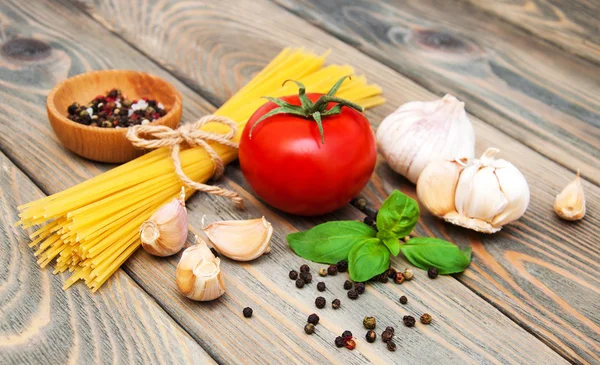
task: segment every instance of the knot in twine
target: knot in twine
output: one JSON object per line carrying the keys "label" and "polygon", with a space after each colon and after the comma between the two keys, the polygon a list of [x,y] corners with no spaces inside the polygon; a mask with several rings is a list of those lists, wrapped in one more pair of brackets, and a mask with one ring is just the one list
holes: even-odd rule
{"label": "knot in twine", "polygon": [[[193,181],[183,171],[179,157],[180,145],[184,143],[191,147],[202,147],[209,155],[214,165],[213,175],[216,179],[221,177],[224,171],[224,164],[217,152],[206,141],[212,141],[233,148],[238,148],[238,143],[232,141],[237,132],[237,124],[229,118],[213,115],[206,115],[194,123],[185,124],[176,129],[161,125],[137,125],[129,128],[126,136],[136,148],[153,149],[169,146],[176,173],[185,185],[196,190],[228,198],[234,202],[239,208],[243,208],[243,199],[235,192],[215,186],[208,185]],[[202,126],[211,122],[219,123],[230,127],[230,131],[225,134],[214,133],[200,130]],[[147,138],[139,137],[144,134]]]}

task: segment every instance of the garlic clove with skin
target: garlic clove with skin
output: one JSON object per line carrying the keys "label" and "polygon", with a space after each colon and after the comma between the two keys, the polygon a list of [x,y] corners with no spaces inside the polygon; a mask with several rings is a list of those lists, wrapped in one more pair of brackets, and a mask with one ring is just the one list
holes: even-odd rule
{"label": "garlic clove with skin", "polygon": [[248,261],[253,260],[270,251],[270,241],[273,231],[272,225],[263,217],[258,219],[246,220],[235,220],[215,222],[204,228],[203,229],[213,246],[218,252],[229,258],[239,261]]}
{"label": "garlic clove with skin", "polygon": [[459,158],[472,158],[474,154],[475,137],[473,128],[464,108],[464,103],[447,93],[442,99],[428,102],[411,102],[403,105],[383,120],[376,133],[377,142],[380,151],[392,169],[407,178],[415,184],[423,170],[430,161],[441,159],[451,160]]}
{"label": "garlic clove with skin", "polygon": [[188,298],[198,301],[208,301],[216,299],[225,293],[225,283],[220,268],[220,259],[215,257],[204,241],[196,237],[197,244],[188,248],[184,251],[177,267],[176,276],[176,281],[179,291]]}
{"label": "garlic clove with skin", "polygon": [[188,232],[188,224],[187,211],[185,205],[185,191],[183,187],[180,196],[159,208],[150,218],[141,225],[140,230],[140,236],[142,247],[150,254],[163,257],[172,255],[180,251],[183,247],[186,241]]}
{"label": "garlic clove with skin", "polygon": [[528,184],[521,172],[512,164],[504,160],[494,158],[500,150],[493,148],[488,148],[480,159],[430,162],[424,170],[417,184],[417,194],[422,205],[433,214],[453,224],[485,233],[493,233],[498,231],[505,225],[521,217],[528,207],[530,196]]}
{"label": "garlic clove with skin", "polygon": [[581,219],[585,216],[586,210],[586,203],[579,170],[577,170],[576,178],[565,187],[562,192],[557,195],[555,200],[554,207],[555,212],[560,218],[573,221]]}

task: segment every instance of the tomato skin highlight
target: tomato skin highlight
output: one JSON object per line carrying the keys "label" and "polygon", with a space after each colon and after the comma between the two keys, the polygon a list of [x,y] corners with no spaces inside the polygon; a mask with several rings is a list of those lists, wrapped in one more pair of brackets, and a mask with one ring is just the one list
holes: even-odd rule
{"label": "tomato skin highlight", "polygon": [[[244,176],[256,194],[269,205],[288,213],[306,216],[319,215],[331,212],[342,207],[360,192],[368,182],[376,164],[376,141],[368,120],[360,112],[348,107],[343,107],[340,114],[323,117],[323,125],[325,144],[321,144],[321,137],[316,121],[289,114],[278,114],[261,121],[252,131],[252,138],[250,138],[250,129],[259,118],[278,106],[272,102],[267,102],[254,113],[247,123],[240,140],[239,151],[239,159]],[[280,98],[295,105],[300,105],[299,97],[295,95]],[[310,100],[316,101],[322,94],[307,94]],[[328,109],[335,104],[330,102]]]}

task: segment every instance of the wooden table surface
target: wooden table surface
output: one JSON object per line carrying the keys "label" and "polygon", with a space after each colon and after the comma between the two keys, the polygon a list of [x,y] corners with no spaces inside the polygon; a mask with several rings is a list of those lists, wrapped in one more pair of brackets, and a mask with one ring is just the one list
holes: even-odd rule
{"label": "wooden table surface", "polygon": [[[525,364],[600,363],[600,68],[600,3],[596,0],[252,0],[131,0],[27,0],[2,0],[0,12],[0,364],[40,363],[216,363],[463,364]],[[302,46],[315,51],[333,50],[328,62],[349,63],[383,89],[388,103],[366,112],[375,129],[388,113],[407,101],[436,99],[448,92],[465,101],[477,134],[477,153],[492,145],[502,150],[501,156],[519,167],[530,183],[531,205],[523,218],[494,235],[483,235],[448,225],[423,213],[415,233],[440,237],[473,248],[473,263],[463,274],[430,280],[418,269],[414,280],[402,285],[371,283],[359,301],[348,301],[342,288],[344,276],[327,277],[326,299],[341,298],[342,308],[315,310],[315,285],[297,291],[286,273],[305,262],[290,251],[284,235],[333,219],[363,219],[362,213],[350,206],[321,218],[298,218],[271,209],[253,196],[236,163],[228,167],[221,184],[245,197],[248,208],[240,212],[225,200],[198,193],[188,203],[191,226],[200,227],[203,214],[210,220],[266,216],[275,228],[271,254],[245,265],[224,260],[228,291],[221,299],[204,304],[187,300],[177,292],[174,277],[179,255],[166,259],[154,258],[139,249],[96,295],[80,284],[64,292],[61,287],[66,276],[39,269],[28,245],[28,234],[15,226],[18,205],[62,190],[113,167],[80,159],[62,147],[46,121],[45,98],[55,83],[82,72],[109,68],[142,70],[166,78],[180,90],[184,99],[184,121],[192,121],[220,106],[285,46]],[[583,221],[573,223],[559,220],[552,211],[553,197],[570,181],[578,167],[583,174],[588,213]],[[414,197],[415,187],[397,175],[380,158],[372,179],[362,194],[376,209],[394,188]],[[379,342],[366,344],[361,318],[375,314],[380,326],[395,325],[400,348],[392,354]],[[332,340],[347,328],[359,338],[357,350],[336,349]],[[403,327],[402,315],[431,313],[435,321],[429,326]],[[302,330],[308,314],[317,311],[322,318],[315,334],[309,337]],[[253,319],[245,319],[241,312],[246,305],[255,309]],[[392,264],[399,269],[410,265],[400,256]],[[401,294],[410,298],[406,307],[397,303]]]}

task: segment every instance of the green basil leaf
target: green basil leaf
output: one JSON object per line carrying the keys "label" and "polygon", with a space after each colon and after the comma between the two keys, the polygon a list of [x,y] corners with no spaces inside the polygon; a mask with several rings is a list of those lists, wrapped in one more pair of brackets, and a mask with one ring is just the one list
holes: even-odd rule
{"label": "green basil leaf", "polygon": [[471,261],[471,248],[469,247],[462,252],[458,246],[444,240],[427,237],[416,237],[411,239],[405,244],[401,246],[401,250],[408,260],[414,265],[422,269],[426,270],[432,267],[437,268],[440,274],[450,274],[463,272],[469,265]]}
{"label": "green basil leaf", "polygon": [[397,190],[394,190],[390,196],[386,199],[378,213],[376,223],[379,230],[387,230],[395,234],[397,238],[401,239],[410,234],[417,223],[420,213],[418,205],[416,201]]}
{"label": "green basil leaf", "polygon": [[362,242],[357,243],[350,252],[348,257],[349,269],[349,273],[352,280],[356,282],[364,282],[381,273],[388,269],[390,253],[389,250],[379,239],[376,238],[372,239],[366,239]]}
{"label": "green basil leaf", "polygon": [[294,233],[287,235],[287,239],[290,246],[296,254],[308,260],[321,263],[333,264],[343,260],[347,259],[350,251],[355,244],[362,241],[366,238],[374,238],[376,235],[376,231],[365,224],[357,221],[333,221],[318,225],[307,231]]}
{"label": "green basil leaf", "polygon": [[399,254],[400,250],[400,244],[398,239],[393,233],[386,230],[380,230],[377,234],[377,238],[379,238],[387,247],[390,251],[390,252],[393,256],[397,256]]}

